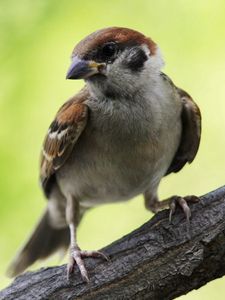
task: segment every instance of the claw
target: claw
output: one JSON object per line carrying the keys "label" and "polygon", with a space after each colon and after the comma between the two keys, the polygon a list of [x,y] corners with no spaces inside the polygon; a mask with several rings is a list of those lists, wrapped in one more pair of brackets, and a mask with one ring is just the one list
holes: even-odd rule
{"label": "claw", "polygon": [[172,216],[175,212],[176,208],[176,204],[174,200],[172,200],[170,204],[170,208],[169,219],[170,224],[172,220]]}
{"label": "claw", "polygon": [[72,259],[71,258],[67,265],[67,280],[71,279],[70,278],[71,273],[72,274],[74,267],[74,263]]}
{"label": "claw", "polygon": [[72,247],[71,249],[69,261],[67,267],[67,277],[68,281],[70,279],[70,275],[73,273],[74,267],[77,263],[77,265],[80,271],[82,279],[86,282],[89,283],[90,281],[88,274],[88,273],[84,264],[84,262],[82,258],[88,257],[99,258],[103,258],[108,261],[109,259],[106,255],[99,251],[81,251],[79,247]]}
{"label": "claw", "polygon": [[171,222],[172,218],[172,216],[174,213],[176,209],[177,204],[181,207],[183,211],[186,218],[188,229],[190,225],[191,211],[188,205],[188,202],[192,202],[195,203],[199,201],[199,198],[196,196],[188,196],[184,197],[174,196],[171,200],[170,205],[169,222]]}
{"label": "claw", "polygon": [[189,222],[191,215],[191,211],[188,205],[186,200],[185,199],[185,198],[180,197],[179,199],[178,197],[178,202],[183,211],[186,218],[187,222]]}
{"label": "claw", "polygon": [[102,258],[108,261],[109,261],[109,257],[107,256],[103,253],[99,251],[81,251],[81,257],[89,257],[98,258]]}
{"label": "claw", "polygon": [[81,270],[80,268],[81,276],[84,282],[85,281],[87,283],[91,282],[90,281],[88,274],[88,273],[85,267],[84,268],[81,272]]}

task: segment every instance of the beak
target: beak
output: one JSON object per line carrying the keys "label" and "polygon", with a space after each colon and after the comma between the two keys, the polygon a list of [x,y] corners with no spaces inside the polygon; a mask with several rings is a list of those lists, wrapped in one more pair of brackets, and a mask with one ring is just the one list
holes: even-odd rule
{"label": "beak", "polygon": [[72,63],[67,73],[66,78],[67,79],[85,79],[95,74],[101,73],[102,69],[106,66],[105,65],[104,63],[97,63],[94,61],[89,61],[81,59],[76,56],[72,58]]}

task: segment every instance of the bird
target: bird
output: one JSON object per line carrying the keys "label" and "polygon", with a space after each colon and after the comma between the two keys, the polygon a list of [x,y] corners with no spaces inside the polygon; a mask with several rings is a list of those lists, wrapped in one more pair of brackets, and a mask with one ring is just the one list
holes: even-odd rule
{"label": "bird", "polygon": [[18,275],[37,260],[47,257],[60,249],[70,249],[67,270],[68,279],[77,265],[84,281],[89,281],[89,275],[84,262],[85,257],[109,259],[106,255],[99,251],[89,251],[81,250],[78,244],[76,232],[83,215],[90,208],[103,204],[128,200],[138,195],[143,195],[145,207],[155,213],[163,208],[170,207],[170,221],[178,205],[182,208],[188,223],[191,216],[189,202],[198,202],[198,197],[193,195],[183,197],[175,195],[160,201],[157,192],[161,179],[169,174],[178,172],[187,164],[193,161],[199,148],[201,133],[201,115],[200,110],[189,94],[175,85],[172,81],[162,70],[164,62],[159,46],[150,38],[135,30],[121,27],[109,27],[91,33],[77,44],[72,53],[70,66],[65,78],[73,80],[82,79],[86,82],[84,87],[60,108],[49,128],[42,146],[40,168],[40,183],[47,201],[46,208],[39,222],[30,237],[9,266],[8,273],[11,277]]}

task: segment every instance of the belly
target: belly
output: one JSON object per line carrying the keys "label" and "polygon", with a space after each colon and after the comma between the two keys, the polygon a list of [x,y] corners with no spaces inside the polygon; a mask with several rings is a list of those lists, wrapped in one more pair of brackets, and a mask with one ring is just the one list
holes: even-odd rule
{"label": "belly", "polygon": [[81,205],[85,207],[91,207],[103,203],[127,200],[144,192],[146,189],[157,190],[160,180],[167,170],[175,152],[175,148],[168,151],[159,140],[153,142],[150,138],[148,141],[138,141],[130,143],[127,141],[112,143],[112,140],[102,141],[100,144],[93,141],[93,137],[85,140],[85,136],[76,146],[71,156],[62,168],[58,171],[57,176],[58,182],[63,193],[66,195],[70,194],[79,199]]}

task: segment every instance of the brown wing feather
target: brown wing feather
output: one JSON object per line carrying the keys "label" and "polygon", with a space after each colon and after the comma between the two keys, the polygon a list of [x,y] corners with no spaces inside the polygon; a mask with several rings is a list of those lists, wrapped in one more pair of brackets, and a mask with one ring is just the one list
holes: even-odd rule
{"label": "brown wing feather", "polygon": [[173,159],[171,164],[167,171],[166,175],[172,172],[177,172],[182,169],[187,162],[190,163],[192,162],[196,155],[199,147],[201,134],[201,116],[200,111],[198,107],[189,94],[179,88],[175,88],[180,96],[183,106],[181,117],[182,123],[182,133],[181,137],[180,144],[174,158]]}
{"label": "brown wing feather", "polygon": [[80,100],[86,99],[86,94],[82,92],[82,99],[79,94],[72,99],[65,103],[58,112],[55,119],[50,126],[48,132],[46,136],[43,144],[43,148],[41,154],[41,160],[40,177],[42,186],[46,196],[49,192],[49,183],[54,177],[55,172],[63,165],[69,156],[76,142],[84,129],[86,125],[88,112],[88,107]]}

